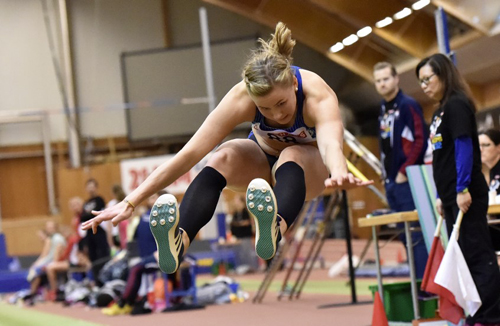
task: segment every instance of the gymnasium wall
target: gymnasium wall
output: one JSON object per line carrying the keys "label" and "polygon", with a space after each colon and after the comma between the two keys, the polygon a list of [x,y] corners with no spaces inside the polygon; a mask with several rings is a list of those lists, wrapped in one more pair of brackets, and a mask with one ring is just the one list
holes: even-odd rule
{"label": "gymnasium wall", "polygon": [[2,192],[2,202],[6,204],[2,208],[3,217],[2,222],[2,228],[7,240],[8,255],[31,255],[40,253],[41,247],[36,234],[36,230],[43,229],[47,220],[55,220],[62,226],[69,226],[72,216],[68,206],[69,199],[76,196],[87,199],[87,195],[85,191],[85,182],[90,178],[95,178],[99,183],[99,192],[106,202],[112,199],[111,188],[113,184],[120,183],[120,171],[118,163],[106,163],[78,169],[57,168],[55,172],[56,178],[55,184],[57,191],[60,213],[53,216],[49,214],[49,208],[46,200],[47,196],[46,186],[41,182],[44,181],[43,160],[30,159],[18,160],[16,164],[22,164],[30,174],[20,176],[12,173],[17,168],[0,160],[0,178],[3,189],[8,185],[9,191]]}
{"label": "gymnasium wall", "polygon": [[[125,114],[119,107],[123,101],[123,93],[120,69],[120,53],[162,47],[167,39],[170,46],[179,47],[200,43],[198,9],[201,5],[207,8],[211,39],[215,42],[231,39],[260,36],[267,38],[273,30],[239,16],[196,0],[88,0],[84,1],[67,1],[72,39],[76,99],[80,110],[81,134],[84,140],[89,138],[96,142],[123,138],[127,135]],[[74,195],[85,197],[84,182],[89,176],[99,180],[101,193],[107,201],[111,198],[110,190],[113,183],[120,181],[117,161],[107,164],[91,165],[77,170],[69,169],[66,139],[66,122],[62,112],[62,99],[52,60],[43,14],[42,0],[0,0],[0,37],[4,51],[0,51],[0,115],[24,112],[28,110],[48,110],[50,114],[50,134],[54,164],[56,198],[60,213],[56,218],[64,224],[68,223],[70,218],[67,208],[67,200]],[[9,254],[36,253],[40,249],[32,240],[34,234],[30,229],[42,227],[49,214],[45,169],[40,131],[29,124],[0,125],[0,196],[3,230],[8,238],[16,238],[15,242],[10,242]],[[346,72],[322,55],[298,43],[294,52],[295,63],[304,68],[318,72],[335,91],[345,82]],[[58,57],[61,51],[57,31],[57,1],[48,0],[50,17],[50,29],[56,37],[55,53]]]}
{"label": "gymnasium wall", "polygon": [[[107,202],[112,198],[111,189],[112,185],[121,182],[119,162],[111,162],[99,164],[77,169],[68,169],[64,164],[64,146],[54,146],[55,158],[55,168],[57,196],[60,210],[60,214],[50,217],[44,181],[45,176],[43,159],[36,159],[30,158],[15,160],[0,160],[0,188],[2,192],[3,232],[6,236],[8,255],[32,255],[39,254],[41,249],[38,239],[35,235],[37,230],[43,228],[47,220],[54,219],[62,225],[69,225],[72,216],[67,205],[70,197],[79,196],[86,200],[86,195],[84,185],[89,178],[94,178],[99,181],[99,192]],[[353,236],[357,238],[368,238],[371,232],[371,228],[358,228],[357,223],[357,218],[362,217],[376,209],[384,207],[374,194],[367,188],[360,188],[349,191],[348,195]],[[376,187],[383,191],[383,188],[377,176],[365,162],[360,159],[354,164],[370,179],[374,179]],[[359,140],[369,149],[378,155],[378,143],[376,137],[360,137]],[[351,153],[349,147],[344,144],[344,153],[348,158]],[[33,152],[42,149],[35,146],[30,147]],[[29,171],[28,175],[23,171]]]}
{"label": "gymnasium wall", "polygon": [[[203,5],[207,10],[211,40],[215,42],[260,36],[267,38],[272,30],[240,16],[197,0],[88,0],[88,1],[67,1],[72,41],[76,100],[80,113],[81,133],[83,137],[100,138],[123,136],[127,135],[125,115],[122,108],[123,98],[122,80],[120,68],[120,53],[164,47],[166,37],[171,47],[179,47],[201,43],[198,8]],[[53,63],[43,13],[42,0],[26,0],[20,1],[0,0],[0,18],[2,22],[0,33],[3,48],[9,50],[0,52],[2,67],[0,74],[0,114],[30,110],[50,110],[51,141],[67,140],[66,123],[62,110],[62,98]],[[319,53],[299,44],[295,52],[295,62],[302,67],[316,71],[336,90],[345,76],[345,71]],[[0,125],[0,145],[32,144],[41,142],[41,134],[35,127],[19,125]],[[50,30],[53,35],[55,55],[59,58],[61,50],[57,29],[59,23],[57,1],[47,1],[50,20]],[[165,5],[165,22],[162,10],[162,1]],[[205,78],[201,70],[199,78]]]}
{"label": "gymnasium wall", "polygon": [[[2,49],[0,53],[0,116],[10,111],[16,112],[29,110],[48,109],[60,109],[62,105],[61,98],[58,94],[58,87],[51,59],[51,55],[45,30],[41,1],[35,0],[16,1],[8,0],[0,0],[0,37]],[[42,137],[39,128],[33,128],[32,124],[14,124],[12,125],[0,125],[0,145],[34,143],[41,142]],[[61,114],[55,114],[50,117],[51,133],[51,138],[56,140],[65,138],[65,125]]]}
{"label": "gymnasium wall", "polygon": [[[74,73],[77,102],[82,111],[81,119],[82,135],[97,138],[118,135],[125,135],[125,121],[124,112],[120,110],[105,110],[89,113],[89,108],[107,107],[123,102],[119,58],[121,52],[163,46],[163,24],[160,0],[107,0],[105,1],[68,1],[68,11],[73,39]],[[0,74],[0,111],[50,110],[51,137],[52,141],[66,140],[66,126],[62,110],[62,101],[51,57],[51,51],[43,17],[42,0],[26,0],[20,1],[0,0],[0,9],[2,47],[9,51],[0,51],[0,60],[2,67]],[[40,133],[25,125],[6,126],[2,125],[0,129],[0,145],[11,145],[37,143],[41,141]],[[55,32],[58,21],[56,1],[48,1],[51,31]],[[60,56],[59,39],[55,33],[55,55]]]}

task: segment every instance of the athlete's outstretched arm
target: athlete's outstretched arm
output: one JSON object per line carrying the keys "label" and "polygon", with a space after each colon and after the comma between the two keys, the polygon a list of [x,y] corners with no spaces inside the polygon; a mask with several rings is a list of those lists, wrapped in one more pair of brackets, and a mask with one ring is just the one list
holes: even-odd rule
{"label": "athlete's outstretched arm", "polygon": [[330,177],[325,180],[325,187],[336,187],[345,189],[357,186],[363,186],[373,183],[373,181],[363,182],[349,173],[343,151],[343,132],[344,128],[342,122],[337,98],[334,92],[326,83],[323,79],[314,73],[300,70],[306,82],[303,83],[305,92],[307,116],[312,120],[315,125],[317,136],[318,147],[324,163],[330,173]]}
{"label": "athlete's outstretched arm", "polygon": [[102,221],[109,220],[115,225],[121,221],[130,218],[134,208],[126,202],[127,201],[137,205],[153,194],[166,187],[188,171],[220,143],[239,124],[246,121],[252,121],[255,115],[255,105],[251,100],[246,91],[244,83],[240,82],[230,90],[227,94],[221,101],[214,111],[210,113],[202,125],[194,135],[183,148],[170,160],[164,163],[154,170],[142,184],[127,196],[125,201],[113,206],[102,211],[92,212],[97,216],[81,225],[84,230],[92,228],[95,234],[97,227]]}

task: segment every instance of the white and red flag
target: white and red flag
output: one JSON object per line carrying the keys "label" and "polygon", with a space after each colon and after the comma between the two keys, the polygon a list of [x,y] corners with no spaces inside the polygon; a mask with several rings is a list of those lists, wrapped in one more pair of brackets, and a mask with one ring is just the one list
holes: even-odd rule
{"label": "white and red flag", "polygon": [[464,309],[466,313],[473,316],[481,306],[482,302],[458,242],[458,237],[463,214],[460,210],[441,263],[434,279],[434,282],[452,293],[457,303]]}
{"label": "white and red flag", "polygon": [[444,255],[444,250],[439,236],[441,227],[444,218],[440,216],[434,235],[434,237],[422,281],[421,288],[424,291],[433,293],[439,296],[439,313],[440,317],[453,323],[458,324],[463,316],[463,310],[459,304],[456,301],[453,293],[446,288],[434,282],[435,277],[440,266]]}

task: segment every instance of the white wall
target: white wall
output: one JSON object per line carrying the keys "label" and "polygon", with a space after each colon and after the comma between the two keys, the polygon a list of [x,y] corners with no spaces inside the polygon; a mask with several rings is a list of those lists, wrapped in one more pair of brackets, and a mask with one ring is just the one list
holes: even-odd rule
{"label": "white wall", "polygon": [[[52,63],[48,40],[43,18],[41,0],[25,0],[21,1],[9,0],[0,0],[0,38],[1,42],[0,55],[0,115],[4,115],[11,111],[18,113],[27,110],[51,109],[57,110],[62,108],[62,103]],[[34,124],[2,125],[0,127],[0,145],[39,142],[41,138],[41,129]],[[52,114],[50,120],[52,139],[60,139],[65,137],[65,129],[61,114]]]}
{"label": "white wall", "polygon": [[256,36],[257,34],[262,35],[267,38],[272,30],[246,18],[215,6],[205,3],[200,0],[168,0],[168,19],[169,35],[171,46],[179,47],[186,45],[201,43],[199,16],[199,7],[206,7],[207,13],[210,37],[211,41],[219,41],[240,38],[246,38]]}
{"label": "white wall", "polygon": [[[121,52],[164,47],[163,23],[160,0],[95,0],[91,1],[70,1],[70,10],[73,32],[73,42],[77,100],[82,109],[81,122],[82,135],[97,138],[112,136],[126,136],[126,128],[125,113],[121,110],[112,110],[111,107],[121,104],[123,100],[122,82],[120,67],[120,56]],[[86,113],[89,107],[94,112]]]}
{"label": "white wall", "polygon": [[[74,70],[77,106],[82,108],[81,121],[82,135],[94,137],[121,136],[126,135],[125,114],[120,110],[109,110],[109,107],[118,105],[123,102],[120,66],[120,54],[125,51],[162,47],[164,43],[162,14],[160,0],[87,0],[85,1],[68,1],[68,9],[73,38]],[[52,61],[43,15],[41,0],[0,0],[0,39],[2,43],[0,54],[0,116],[8,113],[5,111],[21,112],[26,110],[39,109],[50,110],[51,141],[66,140],[66,126],[62,110],[63,106]],[[10,145],[36,143],[41,141],[41,132],[31,124],[24,125],[0,125],[0,145]],[[55,7],[57,1],[49,0],[50,16],[54,29],[57,24],[57,11]]]}
{"label": "white wall", "polygon": [[[162,0],[67,0],[72,40],[76,100],[80,113],[81,133],[83,137],[99,138],[125,136],[127,132],[125,113],[122,109],[123,97],[120,57],[122,52],[164,47]],[[21,111],[29,109],[42,109],[50,111],[51,141],[67,140],[65,119],[62,113],[62,102],[52,61],[43,18],[42,0],[0,0],[0,115],[6,111]],[[201,42],[198,10],[202,5],[207,9],[211,41],[220,41],[259,35],[267,39],[272,30],[240,16],[198,0],[168,0],[166,12],[171,46],[178,47]],[[344,77],[344,70],[321,55],[299,44],[294,51],[295,63],[303,68],[316,70],[335,90]],[[0,125],[0,146],[41,142],[41,132],[31,125]],[[47,0],[51,11],[51,20],[56,31],[58,12],[56,7],[59,0]],[[204,71],[199,74],[203,79]]]}
{"label": "white wall", "polygon": [[[123,95],[120,65],[121,52],[163,47],[164,42],[161,0],[86,0],[82,1],[67,1],[72,40],[76,100],[80,113],[81,136],[97,138],[112,136],[125,136],[127,132],[125,114],[119,107],[123,101]],[[18,111],[30,109],[50,110],[51,141],[67,140],[65,119],[62,113],[63,105],[51,57],[48,39],[44,23],[41,0],[0,0],[0,35],[3,50],[0,50],[0,111]],[[250,36],[263,29],[260,25],[218,8],[204,4],[199,0],[168,0],[167,14],[172,46],[200,43],[200,33],[198,7],[207,6],[212,40],[220,40]],[[31,125],[0,125],[0,146],[41,142],[41,132]],[[58,28],[57,0],[48,0],[53,31]],[[232,28],[237,23],[238,29]]]}

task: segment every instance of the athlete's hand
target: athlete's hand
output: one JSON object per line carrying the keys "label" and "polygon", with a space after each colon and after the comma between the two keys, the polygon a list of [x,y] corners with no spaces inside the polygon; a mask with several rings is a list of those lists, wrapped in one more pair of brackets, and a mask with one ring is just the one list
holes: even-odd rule
{"label": "athlete's hand", "polygon": [[83,223],[82,224],[82,229],[87,230],[91,228],[94,234],[97,232],[97,228],[100,223],[104,221],[111,220],[113,225],[116,226],[120,222],[131,217],[133,212],[133,208],[125,202],[120,202],[104,210],[100,211],[92,211],[92,214],[97,215],[94,218]]}
{"label": "athlete's hand", "polygon": [[357,178],[351,173],[346,173],[348,174],[333,176],[333,175],[325,180],[324,184],[326,188],[333,188],[346,190],[362,186],[365,186],[373,184],[373,180],[362,181],[361,179]]}

